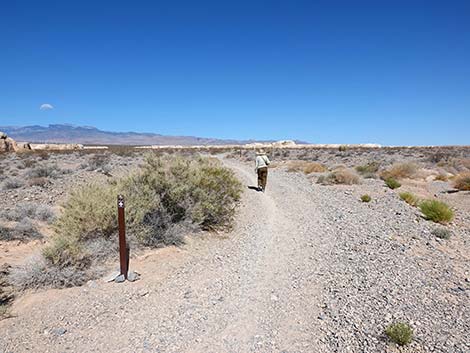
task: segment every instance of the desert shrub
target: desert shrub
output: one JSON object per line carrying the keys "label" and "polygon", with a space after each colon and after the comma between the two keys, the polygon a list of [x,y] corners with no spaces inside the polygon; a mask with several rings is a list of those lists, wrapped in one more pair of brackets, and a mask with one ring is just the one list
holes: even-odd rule
{"label": "desert shrub", "polygon": [[27,183],[30,186],[34,186],[45,187],[49,182],[49,180],[47,178],[43,177],[35,177],[28,180]]}
{"label": "desert shrub", "polygon": [[30,168],[34,167],[37,163],[38,162],[34,159],[25,159],[24,161],[23,159],[23,164],[25,168]]}
{"label": "desert shrub", "polygon": [[385,180],[385,184],[391,189],[395,189],[400,187],[401,185],[397,180],[391,177],[390,177],[386,179]]}
{"label": "desert shrub", "polygon": [[9,278],[9,282],[18,290],[24,290],[30,288],[51,287],[58,288],[82,285],[99,274],[92,269],[86,269],[69,266],[60,267],[56,266],[51,266],[43,256],[36,256],[29,259],[21,266],[12,268]]}
{"label": "desert shrub", "polygon": [[386,328],[385,333],[391,340],[399,345],[406,345],[412,342],[413,336],[413,331],[411,327],[407,323],[399,322],[390,325]]}
{"label": "desert shrub", "polygon": [[453,219],[454,215],[453,211],[452,211],[448,205],[443,202],[436,200],[426,200],[420,203],[419,207],[421,211],[424,215],[426,219],[430,220],[437,223],[445,223],[449,222]]}
{"label": "desert shrub", "polygon": [[102,153],[104,154],[95,154],[90,157],[88,161],[88,170],[108,169],[107,166],[109,164],[110,160],[110,156],[107,154]]}
{"label": "desert shrub", "polygon": [[33,238],[38,238],[42,236],[36,229],[32,223],[30,219],[26,218],[16,224],[13,228],[2,226],[0,226],[0,239],[8,241],[14,240],[27,241]]}
{"label": "desert shrub", "polygon": [[140,172],[122,179],[102,185],[90,184],[72,191],[60,216],[54,224],[55,235],[43,251],[44,260],[50,265],[62,268],[74,267],[84,272],[96,259],[95,252],[99,249],[99,253],[106,257],[104,244],[117,232],[116,199],[118,194],[126,195],[126,219],[131,241],[150,246],[180,243],[183,230],[189,228],[205,229],[226,227],[230,225],[234,215],[235,203],[240,197],[241,185],[230,170],[223,167],[218,160],[206,158],[188,159],[173,156],[157,157],[150,155]]}
{"label": "desert shrub", "polygon": [[326,175],[323,175],[318,178],[317,182],[321,184],[347,184],[345,185],[359,184],[360,180],[358,175],[352,171],[347,169],[340,169],[330,173]]}
{"label": "desert shrub", "polygon": [[338,149],[340,152],[344,152],[348,150],[348,146],[344,145],[342,145],[338,147]]}
{"label": "desert shrub", "polygon": [[45,164],[47,165],[42,165],[30,170],[26,175],[30,178],[57,178],[64,174],[64,171],[59,167],[55,164]]}
{"label": "desert shrub", "polygon": [[455,188],[462,191],[470,191],[470,172],[465,172],[467,173],[462,173],[457,175],[454,180],[453,183],[454,188]]}
{"label": "desert shrub", "polygon": [[8,190],[20,188],[24,185],[23,181],[18,178],[9,178],[3,182],[3,188],[4,190]]}
{"label": "desert shrub", "polygon": [[410,178],[414,176],[418,169],[418,167],[413,163],[397,163],[399,164],[395,164],[388,169],[382,171],[381,175],[382,179],[387,180],[385,179],[392,178],[397,179]]}
{"label": "desert shrub", "polygon": [[412,206],[417,206],[419,202],[419,199],[413,194],[409,192],[403,192],[399,194],[400,198],[407,203]]}
{"label": "desert shrub", "polygon": [[366,202],[367,203],[371,201],[371,197],[368,195],[366,194],[361,196],[361,200],[362,202]]}
{"label": "desert shrub", "polygon": [[50,206],[33,203],[20,203],[12,210],[0,212],[0,218],[6,219],[10,221],[19,221],[28,218],[35,219],[47,222],[51,222],[54,220],[55,214]]}
{"label": "desert shrub", "polygon": [[380,164],[377,162],[372,162],[364,165],[358,166],[355,168],[358,173],[364,176],[368,176],[375,175],[375,173],[377,173],[380,167]]}
{"label": "desert shrub", "polygon": [[433,230],[432,229],[431,234],[432,234],[438,238],[443,239],[448,239],[451,237],[452,233],[450,230],[443,228],[437,228]]}
{"label": "desert shrub", "polygon": [[437,181],[446,181],[450,178],[445,174],[439,174],[435,176],[434,180]]}
{"label": "desert shrub", "polygon": [[302,172],[306,174],[325,172],[328,169],[320,163],[304,161],[297,160],[299,161],[289,161],[287,164],[287,171],[290,172]]}

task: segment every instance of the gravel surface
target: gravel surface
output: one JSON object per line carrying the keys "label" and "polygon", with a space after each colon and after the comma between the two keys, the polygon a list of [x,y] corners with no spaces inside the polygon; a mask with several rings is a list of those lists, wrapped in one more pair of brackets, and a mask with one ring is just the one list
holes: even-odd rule
{"label": "gravel surface", "polygon": [[[63,290],[50,290],[24,296],[15,302],[13,309],[15,317],[0,321],[0,352],[111,352],[466,352],[470,351],[468,336],[470,330],[468,266],[468,229],[455,229],[451,245],[432,236],[433,225],[421,219],[416,210],[398,199],[397,193],[384,188],[379,180],[366,180],[362,186],[321,186],[313,183],[303,175],[276,170],[270,173],[265,194],[246,188],[234,229],[231,233],[190,238],[184,247],[160,249],[131,262],[131,268],[143,275],[138,282],[118,284],[93,281],[82,287]],[[417,339],[408,347],[398,348],[383,336],[387,323],[402,319],[412,325]],[[225,160],[246,185],[253,185],[256,179],[252,166],[232,160]],[[360,203],[359,196],[367,192],[373,197],[372,203]]]}

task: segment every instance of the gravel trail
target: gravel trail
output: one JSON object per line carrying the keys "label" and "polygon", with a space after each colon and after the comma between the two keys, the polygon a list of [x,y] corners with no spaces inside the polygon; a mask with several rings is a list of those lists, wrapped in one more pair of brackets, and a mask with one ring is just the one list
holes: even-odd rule
{"label": "gravel trail", "polygon": [[[359,187],[326,187],[313,184],[303,175],[276,170],[270,172],[266,194],[247,188],[257,181],[251,165],[232,160],[224,160],[246,186],[234,229],[228,234],[204,236],[190,239],[182,248],[166,248],[131,261],[131,267],[143,275],[136,283],[108,284],[97,279],[80,288],[46,291],[27,296],[15,303],[15,317],[0,322],[0,352],[111,352],[376,352],[468,352],[468,285],[460,283],[447,255],[439,255],[428,265],[425,257],[412,254],[409,247],[390,237],[395,234],[429,237],[430,228],[427,222],[417,220],[416,211],[396,199],[396,195],[377,186],[378,181],[369,181],[360,188],[378,190],[377,201],[368,205],[358,202]],[[408,348],[396,348],[383,337],[384,325],[395,319],[407,319],[417,328],[417,340]],[[452,291],[458,281],[461,290]]]}

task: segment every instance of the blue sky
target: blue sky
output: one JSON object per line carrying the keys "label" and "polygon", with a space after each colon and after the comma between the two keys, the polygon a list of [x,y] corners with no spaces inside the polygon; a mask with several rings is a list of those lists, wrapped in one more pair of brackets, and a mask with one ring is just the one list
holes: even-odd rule
{"label": "blue sky", "polygon": [[[3,1],[0,6],[0,125],[20,125],[60,123],[95,126],[105,130],[155,132],[163,134],[245,139],[298,139],[318,143],[360,143],[371,142],[396,145],[442,144],[470,144],[470,1],[296,1],[82,1]],[[42,104],[52,104],[53,109],[39,109]]]}

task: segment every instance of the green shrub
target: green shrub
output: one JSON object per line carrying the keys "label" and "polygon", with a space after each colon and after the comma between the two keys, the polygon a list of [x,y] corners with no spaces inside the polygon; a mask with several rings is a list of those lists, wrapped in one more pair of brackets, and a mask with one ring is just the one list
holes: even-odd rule
{"label": "green shrub", "polygon": [[443,239],[448,239],[451,237],[452,233],[450,230],[443,228],[437,228],[433,230],[432,230],[431,234],[432,234],[438,238]]}
{"label": "green shrub", "polygon": [[218,160],[207,158],[190,159],[173,156],[157,157],[151,154],[139,172],[132,175],[103,185],[93,184],[84,186],[72,191],[64,206],[61,214],[54,224],[55,235],[42,252],[48,264],[65,269],[71,267],[81,270],[88,268],[96,259],[91,249],[100,238],[104,243],[117,233],[117,194],[124,194],[126,201],[126,223],[130,241],[148,246],[156,246],[179,243],[185,227],[205,229],[230,227],[235,211],[235,205],[241,194],[241,185],[231,170],[223,167]]}
{"label": "green shrub", "polygon": [[400,187],[402,185],[395,179],[390,177],[385,180],[385,184],[391,189],[395,189]]}
{"label": "green shrub", "polygon": [[454,215],[453,211],[452,211],[448,205],[443,202],[436,200],[426,200],[420,203],[419,207],[421,211],[427,219],[437,223],[445,223],[449,222],[453,219]]}
{"label": "green shrub", "polygon": [[412,206],[417,206],[419,202],[419,199],[413,194],[409,192],[403,192],[399,194],[400,198],[407,203]]}
{"label": "green shrub", "polygon": [[361,200],[362,202],[366,202],[367,203],[371,201],[371,197],[368,195],[366,194],[361,196]]}
{"label": "green shrub", "polygon": [[362,175],[371,175],[377,173],[378,169],[379,171],[380,164],[377,162],[372,162],[365,165],[358,166],[355,168],[357,172],[361,174]]}
{"label": "green shrub", "polygon": [[391,340],[399,345],[406,345],[412,342],[413,336],[413,331],[411,327],[407,323],[399,322],[390,325],[386,328],[385,333]]}

